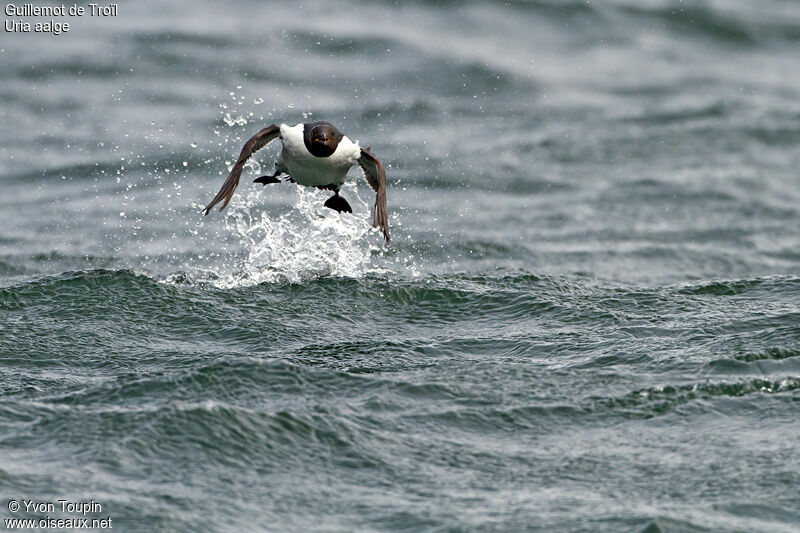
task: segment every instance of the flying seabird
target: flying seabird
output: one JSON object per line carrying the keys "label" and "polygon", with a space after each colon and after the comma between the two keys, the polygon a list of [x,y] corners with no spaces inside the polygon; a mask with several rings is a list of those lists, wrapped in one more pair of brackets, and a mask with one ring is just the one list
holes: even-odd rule
{"label": "flying seabird", "polygon": [[323,205],[339,212],[352,213],[352,207],[339,193],[350,167],[358,164],[371,188],[376,192],[373,227],[380,227],[387,243],[390,241],[386,202],[386,177],[383,165],[370,151],[369,147],[362,149],[330,123],[323,121],[301,123],[294,126],[272,124],[258,132],[245,143],[240,155],[218,193],[205,209],[205,216],[219,202],[223,201],[220,211],[226,207],[238,185],[244,165],[251,156],[276,138],[281,139],[282,147],[275,163],[275,173],[255,179],[254,183],[280,183],[278,175],[288,174],[288,181],[335,192]]}

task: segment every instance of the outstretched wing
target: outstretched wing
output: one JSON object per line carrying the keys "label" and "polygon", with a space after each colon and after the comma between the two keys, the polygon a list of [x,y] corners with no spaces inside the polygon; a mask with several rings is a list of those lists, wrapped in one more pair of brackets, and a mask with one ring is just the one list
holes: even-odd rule
{"label": "outstretched wing", "polygon": [[280,128],[273,124],[263,129],[257,133],[246,142],[237,161],[217,194],[205,209],[205,216],[218,203],[224,200],[220,211],[226,207],[239,183],[240,177],[245,163],[252,155],[280,135]]}
{"label": "outstretched wing", "polygon": [[358,163],[364,174],[367,182],[376,193],[376,199],[374,213],[373,227],[380,227],[387,243],[390,241],[388,222],[386,198],[386,177],[384,168],[381,162],[370,152],[369,147],[361,150],[361,155],[359,158]]}

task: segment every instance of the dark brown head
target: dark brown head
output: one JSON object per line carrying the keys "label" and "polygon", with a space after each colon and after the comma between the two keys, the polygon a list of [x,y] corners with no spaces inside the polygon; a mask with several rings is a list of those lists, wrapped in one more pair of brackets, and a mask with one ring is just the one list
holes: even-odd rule
{"label": "dark brown head", "polygon": [[311,154],[317,157],[328,157],[334,153],[344,135],[333,125],[324,121],[316,121],[318,122],[304,124],[304,142],[306,147]]}

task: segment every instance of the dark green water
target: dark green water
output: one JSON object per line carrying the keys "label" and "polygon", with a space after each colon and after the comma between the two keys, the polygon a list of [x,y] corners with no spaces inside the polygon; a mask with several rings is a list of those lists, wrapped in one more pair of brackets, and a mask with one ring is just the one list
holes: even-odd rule
{"label": "dark green water", "polygon": [[[10,511],[10,502],[96,501],[120,531],[469,531],[800,532],[800,7],[792,1],[548,2],[340,3],[289,7],[285,4],[190,2],[121,4],[116,19],[75,19],[71,31],[58,37],[3,33],[0,47],[0,396],[0,518],[75,517],[75,513]],[[387,248],[368,222],[372,194],[355,169],[343,193],[356,211],[343,217],[321,207],[328,194],[288,185],[257,187],[249,180],[271,169],[275,147],[260,152],[226,212],[200,216],[246,137],[270,122],[298,123],[307,118],[331,120],[387,163],[392,244]]]}

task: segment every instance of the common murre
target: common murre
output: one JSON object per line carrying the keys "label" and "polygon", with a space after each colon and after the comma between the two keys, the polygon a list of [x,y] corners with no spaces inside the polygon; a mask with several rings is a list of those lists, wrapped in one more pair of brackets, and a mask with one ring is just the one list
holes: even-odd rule
{"label": "common murre", "polygon": [[327,200],[324,205],[339,212],[352,212],[351,205],[338,193],[350,168],[358,163],[368,183],[376,193],[373,227],[380,227],[387,243],[390,241],[386,202],[386,177],[383,165],[370,151],[369,147],[364,149],[344,135],[333,125],[323,120],[312,123],[301,123],[291,127],[285,124],[268,126],[257,133],[246,142],[230,173],[217,194],[204,210],[206,216],[217,203],[223,201],[220,211],[227,206],[239,182],[244,165],[251,156],[277,137],[281,140],[282,148],[275,163],[275,173],[255,179],[254,183],[280,183],[279,174],[287,174],[289,181],[302,185],[334,191],[334,195]]}

